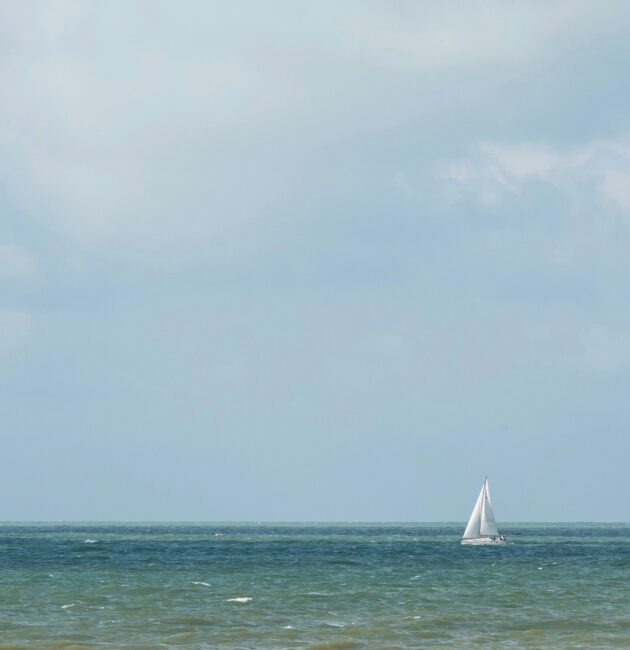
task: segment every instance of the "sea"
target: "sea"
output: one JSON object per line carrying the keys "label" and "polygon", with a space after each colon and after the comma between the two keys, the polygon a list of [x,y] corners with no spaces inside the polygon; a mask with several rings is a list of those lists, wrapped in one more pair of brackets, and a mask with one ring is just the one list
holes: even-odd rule
{"label": "sea", "polygon": [[459,541],[465,524],[265,523],[84,523],[0,523],[0,649],[126,649],[297,648],[324,649],[365,648],[630,648],[630,524],[513,524],[500,527],[509,542],[492,546],[462,546]]}

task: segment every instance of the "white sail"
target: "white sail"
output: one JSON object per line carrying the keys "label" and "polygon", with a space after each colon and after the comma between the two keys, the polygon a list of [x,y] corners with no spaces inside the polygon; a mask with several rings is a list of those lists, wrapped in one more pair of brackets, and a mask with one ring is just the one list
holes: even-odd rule
{"label": "white sail", "polygon": [[464,532],[463,539],[475,539],[491,537],[495,537],[499,535],[494,514],[491,503],[488,483],[486,478],[480,492],[472,512],[467,526]]}
{"label": "white sail", "polygon": [[492,506],[492,503],[490,495],[489,485],[487,477],[486,476],[485,483],[485,493],[489,504]]}
{"label": "white sail", "polygon": [[485,484],[484,497],[481,511],[480,536],[485,537],[492,537],[499,535],[494,514],[491,504],[488,487],[486,478]]}
{"label": "white sail", "polygon": [[485,486],[485,482],[478,497],[472,512],[463,536],[464,539],[471,539],[480,537],[482,507],[484,502]]}

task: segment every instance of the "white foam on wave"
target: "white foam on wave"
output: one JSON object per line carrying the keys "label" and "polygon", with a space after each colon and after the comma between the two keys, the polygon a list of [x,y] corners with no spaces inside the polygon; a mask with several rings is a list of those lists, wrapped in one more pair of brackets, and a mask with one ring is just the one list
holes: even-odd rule
{"label": "white foam on wave", "polygon": [[416,575],[411,578],[410,577],[410,581],[414,581],[420,578],[421,577],[418,573],[418,575]]}
{"label": "white foam on wave", "polygon": [[227,599],[228,602],[236,602],[245,603],[250,601],[253,599],[250,597],[234,597],[236,598]]}
{"label": "white foam on wave", "polygon": [[93,544],[98,542],[98,540],[92,539],[87,539],[83,541],[85,542],[83,543],[88,544]]}
{"label": "white foam on wave", "polygon": [[283,626],[283,629],[295,629],[295,627],[290,625],[285,625],[287,626]]}
{"label": "white foam on wave", "polygon": [[205,586],[209,587],[210,585],[209,583],[201,581],[193,581],[192,584],[195,585]]}
{"label": "white foam on wave", "polygon": [[66,604],[61,606],[62,609],[66,609],[78,606],[78,604],[76,603],[69,603],[71,604]]}

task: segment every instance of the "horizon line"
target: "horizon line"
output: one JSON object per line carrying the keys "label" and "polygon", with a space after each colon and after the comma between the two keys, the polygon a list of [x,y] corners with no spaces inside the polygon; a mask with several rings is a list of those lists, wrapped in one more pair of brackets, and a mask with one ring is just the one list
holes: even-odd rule
{"label": "horizon line", "polygon": [[[440,521],[422,520],[290,520],[196,520],[188,519],[176,520],[164,519],[128,520],[122,519],[118,520],[98,519],[65,519],[19,520],[0,520],[0,526],[7,524],[192,524],[215,525],[243,524],[258,525],[273,524],[277,525],[304,524],[331,524],[340,525],[383,524],[427,525],[431,524],[450,525],[466,525],[466,520],[457,521],[453,520]],[[590,520],[515,520],[500,522],[501,526],[528,524],[630,524],[628,520],[604,520],[600,521]]]}

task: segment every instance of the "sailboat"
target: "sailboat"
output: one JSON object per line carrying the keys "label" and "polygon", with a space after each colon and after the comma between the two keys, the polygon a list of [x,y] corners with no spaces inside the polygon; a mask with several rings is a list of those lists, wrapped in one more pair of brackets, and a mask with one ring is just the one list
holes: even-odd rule
{"label": "sailboat", "polygon": [[472,544],[479,545],[503,543],[506,541],[505,536],[500,536],[498,530],[491,502],[487,476],[486,477],[474,507],[461,541],[462,544]]}

